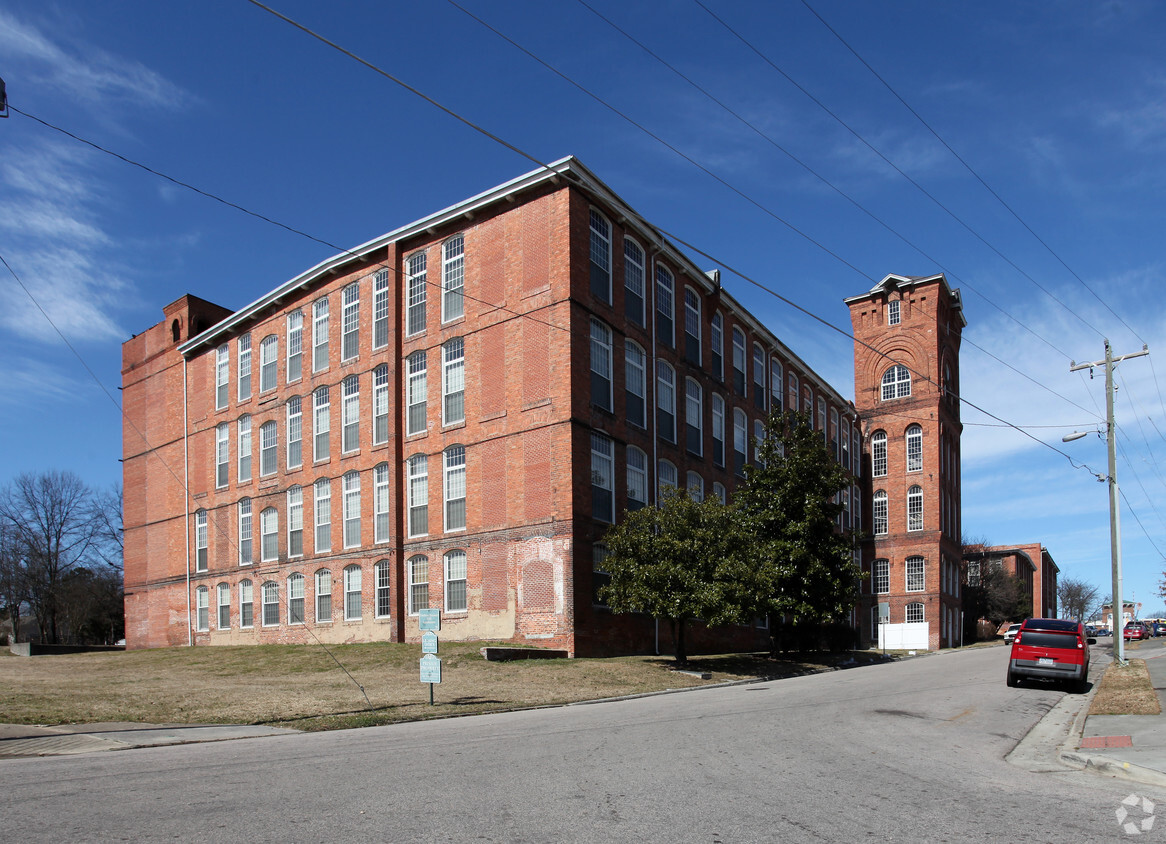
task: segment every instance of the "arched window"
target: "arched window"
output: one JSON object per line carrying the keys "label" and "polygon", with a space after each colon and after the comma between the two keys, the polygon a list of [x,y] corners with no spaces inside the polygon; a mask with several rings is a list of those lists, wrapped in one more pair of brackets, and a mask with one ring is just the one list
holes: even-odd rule
{"label": "arched window", "polygon": [[624,238],[625,313],[629,319],[637,325],[644,326],[644,294],[645,266],[644,253],[641,247],[629,238]]}
{"label": "arched window", "polygon": [[648,478],[646,453],[635,446],[628,446],[626,455],[627,469],[627,511],[639,510],[647,504]]}
{"label": "arched window", "polygon": [[907,498],[907,531],[919,531],[923,530],[923,494],[922,487],[918,485],[914,485],[909,488]]}
{"label": "arched window", "polygon": [[261,341],[260,350],[260,392],[275,389],[277,383],[276,378],[277,372],[278,340],[275,335],[269,335]]}
{"label": "arched window", "polygon": [[343,493],[343,544],[345,548],[354,548],[361,546],[361,501],[360,474],[354,470],[345,474],[342,481]]}
{"label": "arched window", "polygon": [[662,360],[657,360],[657,424],[659,435],[664,439],[672,443],[676,443],[675,406],[675,374],[673,368],[666,362]]}
{"label": "arched window", "polygon": [[876,536],[881,535],[886,535],[888,532],[888,497],[885,490],[879,490],[874,493],[872,500],[872,510],[873,532]]}
{"label": "arched window", "polygon": [[465,530],[466,526],[466,448],[462,445],[453,445],[444,450],[444,528],[445,532]]}
{"label": "arched window", "polygon": [[390,537],[389,486],[389,468],[387,463],[381,463],[374,467],[374,542],[381,543],[389,541]]}
{"label": "arched window", "polygon": [[206,571],[208,567],[208,545],[207,522],[207,510],[200,509],[195,512],[195,540],[196,554],[195,565],[196,571]]}
{"label": "arched window", "polygon": [[253,606],[252,583],[248,578],[239,582],[239,594],[240,626],[244,628],[249,628],[253,627]]}
{"label": "arched window", "polygon": [[428,533],[428,480],[427,455],[419,454],[409,458],[407,462],[408,533],[410,537],[422,536]]}
{"label": "arched window", "polygon": [[745,412],[739,408],[734,408],[733,413],[733,468],[735,475],[744,476],[744,468],[747,458],[748,421]]}
{"label": "arched window", "polygon": [[406,367],[406,435],[420,434],[426,430],[427,408],[427,360],[425,351],[418,351],[408,357]]}
{"label": "arched window", "polygon": [[262,626],[277,626],[279,622],[279,608],[278,585],[275,581],[267,581],[262,586]]}
{"label": "arched window", "polygon": [[391,599],[390,588],[392,575],[390,560],[377,561],[374,567],[374,574],[376,587],[375,616],[379,618],[385,618],[391,615]]}
{"label": "arched window", "polygon": [[684,290],[685,318],[684,328],[685,334],[685,343],[684,354],[687,361],[699,367],[701,363],[701,301],[699,295],[693,288],[686,286]]}
{"label": "arched window", "polygon": [[601,301],[610,304],[612,300],[611,283],[611,226],[608,220],[593,207],[590,211],[590,288],[593,295]]}
{"label": "arched window", "polygon": [[612,333],[610,327],[601,321],[593,317],[590,322],[590,339],[591,403],[605,410],[612,411],[612,385],[613,376]]}
{"label": "arched window", "polygon": [[464,235],[459,234],[447,240],[443,245],[442,259],[442,321],[445,322],[460,318],[464,315],[464,277],[465,273],[464,256]]}
{"label": "arched window", "polygon": [[881,383],[881,397],[883,401],[911,396],[911,378],[910,373],[905,365],[897,364],[888,369],[884,374]]}
{"label": "arched window", "polygon": [[278,469],[277,438],[277,422],[269,421],[260,426],[260,442],[261,448],[260,475],[265,476],[274,474]]}
{"label": "arched window", "polygon": [[614,523],[614,448],[612,440],[603,434],[592,431],[591,436],[591,466],[592,518],[609,523]]}
{"label": "arched window", "polygon": [[260,515],[261,541],[261,560],[265,562],[277,560],[278,556],[278,515],[275,507],[270,507],[263,510]]}
{"label": "arched window", "polygon": [[630,339],[625,339],[625,401],[628,421],[642,428],[646,427],[646,358],[644,350],[636,343]]}
{"label": "arched window", "polygon": [[288,527],[288,557],[294,557],[303,556],[303,491],[301,485],[294,485],[288,488],[286,495]]}
{"label": "arched window", "polygon": [[719,499],[722,504],[727,504],[727,492],[725,486],[719,482],[714,482],[712,486],[713,494]]}
{"label": "arched window", "polygon": [[382,364],[374,369],[373,382],[372,421],[373,421],[372,436],[373,445],[380,445],[388,442],[389,385],[388,365]]}
{"label": "arched window", "polygon": [[342,327],[341,348],[342,360],[349,360],[357,357],[359,346],[359,320],[360,300],[359,283],[355,282],[345,287],[342,293]]}
{"label": "arched window", "polygon": [[343,572],[344,606],[344,620],[359,620],[362,615],[362,568],[358,565],[354,564],[346,567]]}
{"label": "arched window", "polygon": [[690,498],[694,501],[701,502],[704,498],[704,481],[701,475],[694,471],[688,471],[686,475],[686,490]]}
{"label": "arched window", "polygon": [[887,451],[887,434],[883,431],[876,431],[871,436],[871,450],[872,472],[872,477],[883,477],[887,475],[888,468]]}
{"label": "arched window", "polygon": [[670,461],[661,459],[658,464],[658,498],[662,500],[666,495],[668,489],[677,489],[677,471],[675,466]]}
{"label": "arched window", "polygon": [[328,623],[332,621],[332,582],[330,570],[326,569],[320,569],[315,574],[315,591],[316,623]]}
{"label": "arched window", "polygon": [[464,612],[468,609],[467,592],[467,558],[465,550],[455,550],[447,552],[444,557],[445,597],[445,612]]}
{"label": "arched window", "polygon": [[230,586],[226,583],[219,583],[217,587],[217,625],[218,629],[223,630],[229,629],[230,625]]}
{"label": "arched window", "polygon": [[207,586],[199,586],[196,590],[196,631],[205,631],[209,630],[209,590]]}
{"label": "arched window", "polygon": [[425,555],[416,555],[409,559],[407,568],[408,576],[408,611],[410,615],[416,615],[420,610],[429,608],[428,559]]}
{"label": "arched window", "polygon": [[412,336],[425,330],[426,324],[427,276],[427,256],[425,252],[421,251],[410,256],[407,262],[406,285],[407,290],[406,313],[406,336]]}
{"label": "arched window", "polygon": [[465,348],[464,339],[459,337],[447,341],[442,348],[442,362],[443,424],[447,425],[465,422]]}
{"label": "arched window", "polygon": [[672,273],[662,264],[657,264],[655,277],[656,283],[656,289],[657,335],[659,342],[669,347],[674,347],[674,330],[673,326],[674,312],[674,286]]}
{"label": "arched window", "polygon": [[252,500],[245,497],[238,502],[239,531],[239,565],[250,565],[253,561]]}
{"label": "arched window", "polygon": [[288,578],[287,582],[288,604],[288,624],[304,624],[304,604],[305,588],[303,575],[299,573],[293,573]]}
{"label": "arched window", "polygon": [[917,472],[922,470],[923,466],[922,441],[923,434],[921,426],[917,424],[911,424],[906,431],[906,468],[908,472]]}
{"label": "arched window", "polygon": [[350,453],[359,449],[359,419],[360,387],[358,375],[351,375],[346,377],[342,383],[342,453]]}

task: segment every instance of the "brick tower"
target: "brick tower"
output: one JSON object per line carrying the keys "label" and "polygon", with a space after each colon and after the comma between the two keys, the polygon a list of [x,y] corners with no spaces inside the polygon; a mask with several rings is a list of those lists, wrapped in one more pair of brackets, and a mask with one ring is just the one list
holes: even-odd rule
{"label": "brick tower", "polygon": [[950,288],[943,274],[923,277],[888,275],[866,294],[848,298],[855,341],[855,407],[862,424],[865,489],[865,540],[862,549],[863,584],[860,617],[864,637],[877,644],[880,616],[884,619],[887,646],[935,649],[959,644],[962,637],[961,585],[960,466],[959,348],[964,319],[959,291]]}

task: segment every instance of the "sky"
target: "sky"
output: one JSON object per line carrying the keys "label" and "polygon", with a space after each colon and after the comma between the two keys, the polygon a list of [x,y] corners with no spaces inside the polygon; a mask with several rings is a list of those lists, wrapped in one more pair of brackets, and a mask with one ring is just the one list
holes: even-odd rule
{"label": "sky", "polygon": [[853,348],[845,297],[864,293],[887,274],[944,274],[961,291],[967,323],[961,355],[963,534],[991,544],[1043,543],[1066,577],[1111,593],[1103,368],[1070,373],[1072,363],[1103,360],[1106,337],[1117,356],[1150,350],[1117,366],[1115,407],[1125,596],[1143,603],[1143,616],[1166,613],[1158,593],[1166,563],[1166,324],[1162,198],[1166,193],[1166,6],[1146,0],[981,3],[679,0],[472,0],[417,2],[271,0],[272,8],[337,45],[332,47],[248,0],[160,3],[141,0],[7,0],[0,8],[0,70],[12,109],[0,128],[0,310],[0,485],[22,473],[67,468],[98,488],[120,481],[120,343],[162,320],[162,306],[188,293],[237,309],[326,258],[569,154],[576,156],[646,219],[708,254],[696,263],[721,268],[723,285],[844,396],[853,396]]}

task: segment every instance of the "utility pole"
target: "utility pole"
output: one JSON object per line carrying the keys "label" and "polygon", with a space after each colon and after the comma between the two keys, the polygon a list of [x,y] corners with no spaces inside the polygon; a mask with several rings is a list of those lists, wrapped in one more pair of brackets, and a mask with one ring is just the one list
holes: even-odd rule
{"label": "utility pole", "polygon": [[1106,435],[1108,454],[1108,485],[1109,491],[1112,597],[1111,602],[1113,623],[1114,659],[1120,666],[1126,664],[1124,653],[1124,597],[1122,593],[1122,563],[1121,558],[1119,489],[1116,474],[1116,459],[1113,371],[1115,364],[1128,359],[1148,355],[1148,347],[1143,345],[1143,350],[1114,358],[1108,338],[1104,340],[1105,359],[1096,362],[1079,364],[1071,360],[1070,373],[1105,365],[1106,408],[1107,412]]}

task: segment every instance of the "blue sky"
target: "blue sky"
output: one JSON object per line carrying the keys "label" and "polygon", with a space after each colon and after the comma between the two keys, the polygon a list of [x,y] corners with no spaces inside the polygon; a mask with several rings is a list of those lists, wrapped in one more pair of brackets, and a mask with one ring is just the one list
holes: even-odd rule
{"label": "blue sky", "polygon": [[[1155,612],[1166,547],[1166,399],[1163,208],[1166,191],[1166,7],[1150,2],[850,3],[826,0],[735,3],[724,0],[405,3],[274,0],[274,7],[544,163],[573,153],[649,220],[716,258],[697,263],[738,269],[843,331],[850,330],[844,297],[864,292],[889,272],[920,275],[941,271],[962,291],[968,323],[961,359],[964,400],[963,422],[963,532],[995,544],[1043,542],[1066,575],[1110,590],[1107,491],[1082,464],[1105,474],[1105,442],[1094,436],[1063,445],[1066,432],[1104,428],[1104,379],[1070,371],[1070,361],[1098,361],[1108,336],[1117,354],[1151,351],[1118,367],[1117,414],[1126,594]],[[34,121],[33,117],[340,248],[355,245],[535,168],[532,163],[375,72],[244,0],[178,3],[9,0],[0,9],[0,68],[14,113],[0,124],[0,253],[53,322],[46,319],[7,270],[0,266],[1,483],[24,471],[68,467],[96,486],[120,479],[119,410],[57,335],[54,324],[116,400],[122,341],[161,320],[161,306],[188,292],[238,308],[337,251],[159,178]],[[725,271],[726,287],[845,395],[852,395],[852,341]]]}

